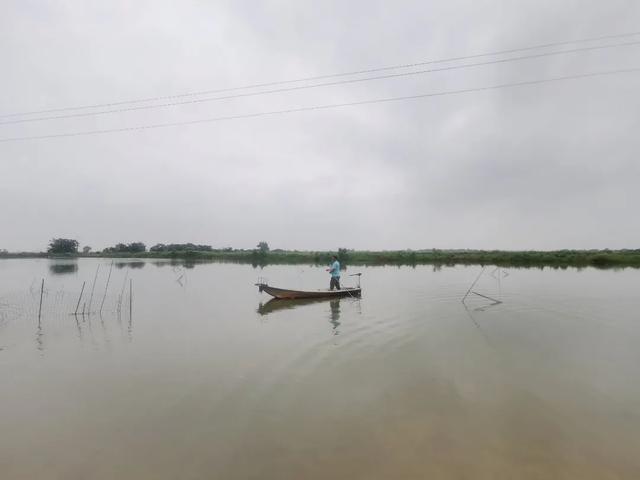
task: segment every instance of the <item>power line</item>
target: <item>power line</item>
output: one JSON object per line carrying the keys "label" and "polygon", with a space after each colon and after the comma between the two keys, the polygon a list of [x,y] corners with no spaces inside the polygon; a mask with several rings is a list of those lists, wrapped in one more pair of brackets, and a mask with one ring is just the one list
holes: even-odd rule
{"label": "power line", "polygon": [[437,68],[369,77],[335,81],[316,84],[281,88],[263,91],[188,100],[152,105],[146,105],[91,112],[75,113],[51,116],[5,121],[0,121],[0,125],[27,123],[41,121],[83,117],[152,109],[225,100],[231,99],[280,93],[347,84],[358,83],[377,80],[398,78],[452,70],[505,63],[552,56],[620,47],[640,45],[640,41],[635,41],[616,44],[585,47],[558,51],[527,55],[516,57]]}
{"label": "power line", "polygon": [[514,87],[535,85],[561,81],[619,74],[640,72],[640,67],[635,68],[623,69],[588,73],[519,82],[501,84],[489,86],[404,96],[383,98],[353,102],[320,105],[272,111],[217,117],[187,121],[153,124],[139,126],[85,131],[56,134],[18,137],[0,139],[0,143],[82,136],[122,132],[138,131],[151,129],[235,120],[295,113],[354,106],[401,101],[485,91]]}
{"label": "power line", "polygon": [[614,39],[625,38],[640,35],[640,31],[624,33],[557,42],[548,43],[484,53],[411,63],[395,65],[315,76],[303,77],[295,79],[258,83],[241,86],[206,90],[180,94],[150,97],[70,107],[63,107],[30,111],[0,115],[0,118],[5,118],[30,115],[52,113],[76,110],[82,110],[106,107],[112,107],[130,104],[166,100],[249,89],[275,86],[300,82],[319,80],[399,69],[417,67],[434,64],[465,60],[484,57],[515,53],[544,48]]}

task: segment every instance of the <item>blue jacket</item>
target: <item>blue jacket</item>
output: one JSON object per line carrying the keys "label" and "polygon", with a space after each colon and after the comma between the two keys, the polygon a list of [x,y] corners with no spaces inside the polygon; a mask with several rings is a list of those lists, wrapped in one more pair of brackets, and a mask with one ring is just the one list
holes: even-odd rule
{"label": "blue jacket", "polygon": [[335,261],[334,261],[330,268],[329,272],[333,278],[339,278],[340,276],[340,264],[337,260]]}

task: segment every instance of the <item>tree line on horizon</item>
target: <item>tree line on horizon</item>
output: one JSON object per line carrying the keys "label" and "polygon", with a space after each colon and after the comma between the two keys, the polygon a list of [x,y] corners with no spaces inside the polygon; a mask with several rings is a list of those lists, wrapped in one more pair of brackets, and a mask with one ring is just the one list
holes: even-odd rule
{"label": "tree line on horizon", "polygon": [[[175,243],[168,244],[158,243],[148,249],[149,252],[159,253],[180,252],[210,252],[214,251],[213,247],[209,245],[186,243],[179,244]],[[79,243],[76,239],[58,238],[53,238],[48,245],[47,253],[54,254],[78,254]],[[133,242],[131,243],[119,243],[112,247],[108,247],[102,250],[102,253],[143,253],[148,250],[144,242]],[[268,253],[270,250],[268,242],[262,241],[255,246],[257,251],[264,254]],[[86,245],[83,249],[83,253],[87,254],[91,252],[92,248]],[[229,252],[233,251],[232,247],[228,247],[219,250]]]}
{"label": "tree line on horizon", "polygon": [[[443,250],[439,249],[409,250],[364,251],[341,248],[336,252],[341,264],[358,265],[418,265],[422,264],[443,265],[492,265],[512,267],[541,267],[549,266],[557,268],[593,266],[599,268],[633,267],[640,268],[640,249],[609,249],[537,251],[532,250],[513,251],[460,249]],[[208,245],[184,244],[156,244],[148,250],[143,242],[119,243],[92,255],[118,256],[175,257],[194,259],[230,261],[235,262],[249,262],[256,265],[306,263],[325,264],[335,252],[328,251],[307,251],[270,249],[267,242],[261,241],[252,249],[234,249],[230,247],[219,249],[215,249]],[[38,254],[25,252],[13,254],[0,251],[0,258],[44,256],[48,254],[77,255],[79,244],[75,239],[56,238],[51,240],[47,253]],[[91,247],[83,247],[83,253],[88,255]]]}

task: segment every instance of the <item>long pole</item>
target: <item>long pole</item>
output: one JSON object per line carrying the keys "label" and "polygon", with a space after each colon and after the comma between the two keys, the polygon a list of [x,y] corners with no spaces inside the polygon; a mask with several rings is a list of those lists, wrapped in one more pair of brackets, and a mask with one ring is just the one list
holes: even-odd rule
{"label": "long pole", "polygon": [[108,278],[106,284],[104,293],[99,312],[101,314],[106,297],[112,270],[114,261],[112,261],[109,271]]}
{"label": "long pole", "polygon": [[44,279],[43,277],[41,285],[41,291],[39,307],[39,310],[38,319],[40,323],[41,314],[41,310],[43,297]]}
{"label": "long pole", "polygon": [[122,302],[124,297],[124,293],[126,286],[126,282],[128,275],[128,269],[125,273],[125,275],[122,288],[118,300],[118,305],[117,309],[118,311],[118,315],[120,315],[121,311]]}
{"label": "long pole", "polygon": [[91,310],[92,299],[94,292],[95,286],[98,274],[99,266],[100,266],[98,263],[96,270],[90,296],[88,310],[88,314]]}
{"label": "long pole", "polygon": [[128,334],[129,340],[131,343],[132,339],[132,280],[131,278],[129,283],[130,291],[130,312],[128,324]]}
{"label": "long pole", "polygon": [[494,304],[499,304],[503,302],[501,301],[496,299],[476,292],[470,292],[476,295],[492,301],[496,303]]}
{"label": "long pole", "polygon": [[481,276],[484,271],[486,267],[484,266],[483,265],[482,269],[464,296],[461,301],[464,302],[464,301],[467,297]]}
{"label": "long pole", "polygon": [[74,312],[74,315],[77,315],[77,313],[83,293],[85,286],[86,281],[84,281],[82,287],[81,291],[77,304],[76,308]]}

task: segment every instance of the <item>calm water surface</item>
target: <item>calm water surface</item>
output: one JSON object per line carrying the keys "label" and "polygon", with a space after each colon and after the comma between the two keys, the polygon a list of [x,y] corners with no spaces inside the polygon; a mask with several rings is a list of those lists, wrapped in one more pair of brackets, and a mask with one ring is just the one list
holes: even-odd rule
{"label": "calm water surface", "polygon": [[[640,479],[640,318],[640,271],[486,269],[473,291],[503,301],[499,304],[472,293],[465,305],[459,301],[478,274],[479,267],[361,268],[363,299],[274,304],[253,285],[259,275],[280,287],[323,288],[329,281],[322,267],[270,266],[260,270],[245,265],[201,264],[191,268],[163,261],[118,263],[113,267],[105,297],[110,260],[55,261],[37,260],[0,260],[0,475],[1,479],[485,479]],[[38,315],[41,278],[45,279],[41,319]],[[84,281],[85,288],[80,305],[77,300]]]}

